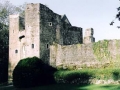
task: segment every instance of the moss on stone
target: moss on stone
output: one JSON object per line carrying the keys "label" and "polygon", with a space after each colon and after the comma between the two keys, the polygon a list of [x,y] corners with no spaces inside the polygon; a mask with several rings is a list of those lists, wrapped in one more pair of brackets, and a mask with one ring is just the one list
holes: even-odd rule
{"label": "moss on stone", "polygon": [[77,44],[77,48],[81,47],[83,45],[81,44]]}
{"label": "moss on stone", "polygon": [[100,41],[93,43],[93,50],[94,54],[97,58],[99,60],[103,60],[104,58],[109,59],[110,55],[110,51],[108,49],[109,41],[107,40],[103,40],[105,41]]}

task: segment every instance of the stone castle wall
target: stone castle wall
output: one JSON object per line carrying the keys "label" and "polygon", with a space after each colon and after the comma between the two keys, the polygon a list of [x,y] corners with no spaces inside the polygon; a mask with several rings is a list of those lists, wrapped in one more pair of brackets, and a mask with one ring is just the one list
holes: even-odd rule
{"label": "stone castle wall", "polygon": [[36,56],[40,58],[40,27],[39,29],[40,25],[40,17],[39,13],[40,9],[39,6],[40,8],[39,4],[28,4],[25,11],[25,20],[18,15],[10,15],[9,36],[10,36],[9,39],[9,72],[8,70],[9,74],[9,78],[12,79],[12,73],[15,67],[20,60],[24,58]]}
{"label": "stone castle wall", "polygon": [[[49,46],[53,44],[54,42],[58,42],[59,44],[63,44],[62,38],[60,34],[61,26],[62,28],[61,23],[61,16],[55,13],[47,7],[44,5],[40,4],[40,30],[41,28],[40,37],[40,56],[43,61],[44,59],[44,62],[48,63],[49,61]],[[56,38],[56,36],[57,35],[60,37]],[[60,32],[55,32],[58,30]],[[56,26],[60,26],[60,28],[58,27]]]}
{"label": "stone castle wall", "polygon": [[50,9],[44,5],[39,3],[35,4],[31,3],[26,5],[25,13],[25,17],[21,17],[18,15],[10,15],[10,25],[9,32],[10,30],[9,37],[9,75],[11,79],[12,77],[12,73],[15,67],[20,60],[24,58],[31,57],[35,56],[42,59],[45,63],[49,63],[50,55],[50,49],[49,47],[55,43],[57,43],[61,45],[69,45],[74,44],[83,43],[82,37],[83,39],[82,32],[82,28],[78,27],[72,26],[66,16],[67,15],[60,15],[55,13]]}
{"label": "stone castle wall", "polygon": [[101,66],[107,67],[104,65],[108,64],[108,66],[112,63],[114,67],[114,62],[116,66],[118,62],[118,66],[119,66],[120,58],[120,40],[105,40],[101,41],[89,44],[80,44],[64,46],[56,44],[57,45],[52,45],[50,48],[50,64],[55,67],[57,66],[57,67],[61,66],[64,67],[75,66],[77,68],[81,68],[86,66],[89,67],[103,67]]}

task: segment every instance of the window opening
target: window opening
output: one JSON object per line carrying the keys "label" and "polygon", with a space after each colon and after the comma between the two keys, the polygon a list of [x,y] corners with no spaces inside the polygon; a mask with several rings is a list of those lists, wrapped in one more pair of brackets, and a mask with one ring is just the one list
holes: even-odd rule
{"label": "window opening", "polygon": [[34,44],[32,44],[32,48],[34,48]]}
{"label": "window opening", "polygon": [[47,44],[47,50],[49,48],[49,44]]}
{"label": "window opening", "polygon": [[15,53],[18,53],[18,50],[15,50]]}
{"label": "window opening", "polygon": [[25,37],[24,35],[23,35],[18,38],[21,39]]}
{"label": "window opening", "polygon": [[52,22],[47,23],[50,25],[48,26],[52,26]]}

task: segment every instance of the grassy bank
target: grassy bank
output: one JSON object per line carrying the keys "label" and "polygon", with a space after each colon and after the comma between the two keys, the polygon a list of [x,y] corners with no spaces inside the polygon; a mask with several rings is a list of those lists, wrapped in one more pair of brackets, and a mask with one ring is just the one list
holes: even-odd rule
{"label": "grassy bank", "polygon": [[89,80],[97,80],[95,79],[100,80],[109,80],[111,79],[115,81],[120,80],[120,69],[114,69],[110,68],[112,69],[108,68],[110,69],[88,69],[74,70],[70,71],[70,70],[63,71],[65,70],[61,71],[63,70],[58,71],[54,74],[55,80],[56,78],[57,83],[68,83],[83,84],[91,84],[91,81]]}
{"label": "grassy bank", "polygon": [[1,88],[0,86],[0,90],[120,90],[120,85],[111,84],[107,85],[101,85],[103,84],[97,85],[92,84],[94,85],[92,85],[90,81],[91,79],[94,80],[94,79],[101,80],[106,80],[113,79],[115,81],[120,80],[120,69],[114,69],[111,68],[107,69],[89,69],[73,70],[60,70],[54,73],[54,75],[55,79],[58,84],[47,85],[31,88],[27,88],[17,89],[13,87],[8,88],[10,87]]}

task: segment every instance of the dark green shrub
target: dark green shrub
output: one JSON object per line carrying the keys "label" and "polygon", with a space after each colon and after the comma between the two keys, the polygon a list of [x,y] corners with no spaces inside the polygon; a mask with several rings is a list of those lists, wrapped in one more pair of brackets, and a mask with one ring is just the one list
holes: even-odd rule
{"label": "dark green shrub", "polygon": [[0,24],[0,84],[6,83],[8,80],[8,54],[9,50],[8,52],[9,48],[8,46],[9,46],[8,42],[9,44],[9,40],[8,36],[9,38],[9,33],[8,26],[1,23]]}
{"label": "dark green shrub", "polygon": [[120,71],[118,70],[114,70],[112,74],[113,74],[113,79],[115,80],[119,80],[120,78]]}
{"label": "dark green shrub", "polygon": [[32,58],[28,58],[20,60],[20,61],[15,68],[13,72],[13,83],[15,87],[23,88],[24,87],[31,87],[40,85],[44,85],[48,84],[55,83],[55,81],[53,75],[53,74],[56,70],[56,69],[42,62],[42,60],[38,59],[40,58],[34,57]]}

